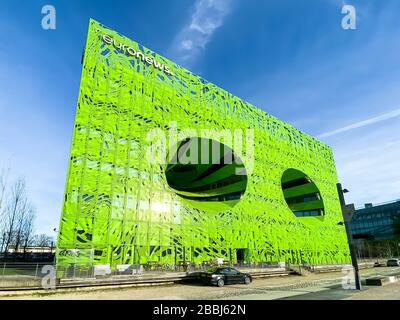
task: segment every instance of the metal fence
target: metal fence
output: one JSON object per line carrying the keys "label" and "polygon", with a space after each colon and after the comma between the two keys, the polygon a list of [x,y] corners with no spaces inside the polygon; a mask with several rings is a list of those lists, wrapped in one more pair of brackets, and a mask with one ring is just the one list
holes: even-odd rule
{"label": "metal fence", "polygon": [[[249,269],[277,270],[275,269],[288,270],[288,264],[284,262],[278,262],[274,263],[270,262],[261,262],[255,263],[239,262],[235,263],[225,262],[221,264],[215,263],[202,263],[182,262],[176,265],[170,264],[147,263],[142,265],[130,265],[136,268],[129,268],[125,271],[117,270],[117,268],[111,268],[108,274],[109,276],[128,275],[144,275],[168,273],[197,272],[201,272],[213,267],[235,267],[244,270]],[[94,278],[96,275],[94,266],[81,266],[74,264],[72,264],[66,267],[57,267],[57,273],[60,277],[69,279],[78,278]]]}
{"label": "metal fence", "polygon": [[[9,287],[19,282],[26,283],[28,287],[35,283],[40,283],[42,278],[49,274],[48,267],[52,268],[56,277],[62,279],[92,279],[97,277],[95,266],[81,266],[76,264],[72,264],[65,267],[57,266],[50,262],[46,263],[18,262],[4,262],[0,264],[0,289],[3,287]],[[245,270],[255,269],[272,270],[280,269],[285,271],[289,265],[282,262],[271,263],[271,262],[248,263],[244,262],[232,263],[226,262],[221,264],[213,263],[203,263],[197,264],[189,262],[183,262],[176,265],[149,263],[142,265],[137,265],[137,268],[129,268],[125,270],[118,270],[115,266],[108,271],[107,276],[138,275],[150,275],[178,273],[182,273],[199,272],[204,271],[212,267],[222,266],[239,268]]]}
{"label": "metal fence", "polygon": [[[8,289],[29,288],[40,288],[42,283],[42,279],[48,274],[49,267],[46,268],[44,267],[49,265],[48,263],[39,263],[9,262],[5,262],[0,265],[0,290]],[[50,262],[50,269],[51,269],[52,265]]]}
{"label": "metal fence", "polygon": [[[44,277],[49,275],[49,270],[52,270],[55,278],[67,280],[80,279],[94,279],[98,277],[96,273],[95,266],[80,266],[76,264],[72,264],[66,267],[57,267],[51,263],[40,263],[0,262],[0,290],[5,288],[40,287]],[[176,265],[163,265],[154,263],[150,263],[143,265],[138,265],[134,268],[129,268],[122,271],[115,268],[109,268],[109,272],[103,275],[109,277],[115,277],[117,280],[121,276],[145,276],[153,277],[185,273],[200,272],[219,265],[215,263],[204,263],[196,264],[189,262],[182,262]],[[249,263],[241,261],[236,263],[226,262],[218,266],[234,267],[243,271],[267,273],[297,271],[300,273],[305,270],[310,272],[339,271],[351,263],[344,264],[293,264],[282,262],[265,262]],[[386,258],[358,259],[360,269],[365,268],[370,268],[374,266],[386,266]]]}
{"label": "metal fence", "polygon": [[5,262],[0,265],[0,271],[1,279],[17,277],[30,277],[36,279],[41,278],[46,275],[42,273],[43,268],[45,265],[49,265],[49,263],[35,263],[13,262]]}

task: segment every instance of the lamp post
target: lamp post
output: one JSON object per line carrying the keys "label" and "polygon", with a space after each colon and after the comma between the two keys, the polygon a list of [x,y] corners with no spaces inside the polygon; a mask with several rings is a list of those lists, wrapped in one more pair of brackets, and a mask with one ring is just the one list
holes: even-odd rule
{"label": "lamp post", "polygon": [[350,223],[352,215],[355,210],[353,204],[349,205],[345,205],[344,193],[350,192],[346,189],[342,189],[342,185],[338,182],[337,187],[343,217],[343,221],[345,228],[349,246],[350,254],[354,271],[355,279],[355,284],[356,290],[361,290],[361,285],[358,266],[356,253],[355,251],[353,238]]}

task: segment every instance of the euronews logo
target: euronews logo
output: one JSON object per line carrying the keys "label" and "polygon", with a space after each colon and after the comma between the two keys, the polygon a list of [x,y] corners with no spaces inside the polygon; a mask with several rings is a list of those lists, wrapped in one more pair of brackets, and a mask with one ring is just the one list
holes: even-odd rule
{"label": "euronews logo", "polygon": [[165,72],[168,75],[173,75],[173,73],[169,68],[168,66],[161,63],[155,60],[153,57],[147,56],[142,52],[141,51],[137,51],[133,48],[120,42],[118,43],[112,36],[108,35],[103,35],[102,40],[107,44],[112,45],[117,49],[122,50],[124,53],[136,58],[140,59],[150,65],[152,65],[156,68],[160,70]]}

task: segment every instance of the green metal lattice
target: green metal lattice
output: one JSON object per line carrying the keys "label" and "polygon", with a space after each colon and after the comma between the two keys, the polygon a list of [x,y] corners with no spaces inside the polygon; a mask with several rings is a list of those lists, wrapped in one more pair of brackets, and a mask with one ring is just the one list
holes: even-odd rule
{"label": "green metal lattice", "polygon": [[[350,260],[344,227],[338,224],[342,219],[339,201],[336,189],[337,177],[331,148],[319,141],[186,70],[167,59],[91,19],[83,62],[83,67],[57,247],[57,266],[105,264],[142,264],[153,261],[163,264],[174,264],[183,260],[201,262],[219,257],[234,261],[239,257],[250,262],[279,261],[301,261],[305,263],[321,263],[346,262]],[[166,131],[171,121],[176,121],[178,131],[188,128],[200,133],[200,129],[230,130],[254,128],[254,166],[251,157],[240,156],[248,172],[246,190],[240,201],[233,207],[220,211],[201,209],[182,199],[168,184],[165,177],[165,166],[149,163],[145,155],[149,145],[146,136],[149,130],[156,128]],[[324,213],[322,217],[296,217],[286,203],[281,184],[282,175],[289,167],[303,172],[315,183],[323,200]],[[219,141],[236,151],[234,146],[211,133],[203,138]]]}

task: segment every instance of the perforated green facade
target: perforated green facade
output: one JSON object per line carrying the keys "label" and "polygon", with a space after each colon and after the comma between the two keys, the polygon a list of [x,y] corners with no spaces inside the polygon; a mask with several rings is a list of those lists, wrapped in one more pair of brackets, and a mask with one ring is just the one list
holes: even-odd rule
{"label": "perforated green facade", "polygon": [[[336,189],[337,178],[333,155],[330,147],[188,71],[163,57],[91,19],[83,61],[83,67],[57,247],[57,262],[59,266],[104,264],[145,264],[149,262],[172,265],[181,261],[204,262],[216,258],[223,258],[228,261],[243,260],[249,262],[287,261],[310,263],[346,262],[350,260],[344,227],[338,224],[342,219],[339,201]],[[222,141],[215,133],[202,134],[200,129],[227,130],[254,129],[254,140],[243,139],[241,158],[247,171],[247,180],[244,193],[236,206],[210,210],[191,204],[189,200],[182,198],[167,182],[165,173],[167,165],[150,163],[146,156],[150,143],[146,136],[152,128],[168,131],[171,121],[176,122],[178,132],[188,128],[196,131],[199,136],[223,143],[234,151],[237,146],[228,141]],[[297,217],[286,201],[282,186],[284,173],[291,168],[302,171],[320,197],[315,200],[322,215]],[[254,160],[246,151],[249,143],[254,143]]]}

